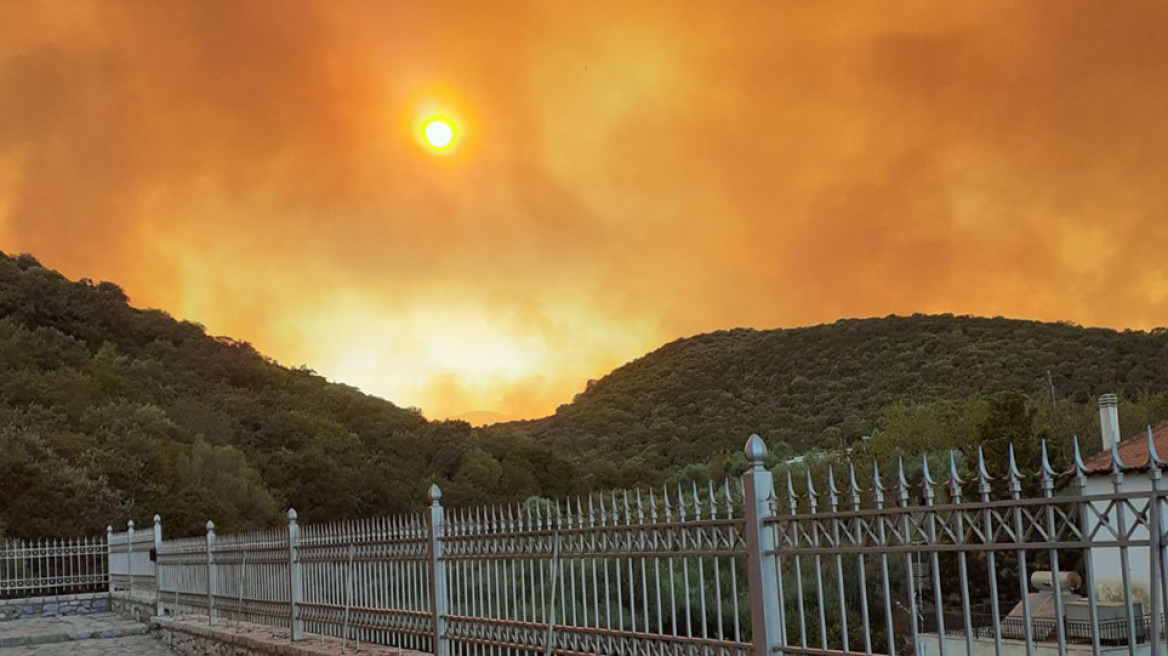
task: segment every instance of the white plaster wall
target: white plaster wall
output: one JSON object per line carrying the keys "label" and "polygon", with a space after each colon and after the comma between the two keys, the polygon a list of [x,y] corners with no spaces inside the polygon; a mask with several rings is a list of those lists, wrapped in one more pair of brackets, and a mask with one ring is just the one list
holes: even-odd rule
{"label": "white plaster wall", "polygon": [[[1119,547],[1105,548],[1091,548],[1090,553],[1097,588],[1108,585],[1119,586],[1122,581],[1121,553]],[[1146,589],[1150,589],[1150,562],[1148,547],[1134,547],[1128,549],[1130,570],[1129,579],[1133,585],[1141,585]],[[1114,485],[1109,476],[1100,475],[1089,478],[1084,492],[1088,495],[1114,494]],[[1151,482],[1147,474],[1126,474],[1122,486],[1123,492],[1146,492],[1151,490]],[[1094,508],[1117,526],[1118,513],[1114,510],[1108,513],[1108,503],[1104,501],[1091,502]],[[1113,541],[1114,537],[1104,526],[1094,539],[1101,542]],[[1138,527],[1132,535],[1134,540],[1148,540],[1149,534],[1146,527]],[[1124,508],[1125,527],[1129,530],[1135,525],[1135,518],[1130,509]],[[1093,516],[1087,519],[1092,531],[1100,520]],[[1137,502],[1137,507],[1142,509],[1142,504]]]}

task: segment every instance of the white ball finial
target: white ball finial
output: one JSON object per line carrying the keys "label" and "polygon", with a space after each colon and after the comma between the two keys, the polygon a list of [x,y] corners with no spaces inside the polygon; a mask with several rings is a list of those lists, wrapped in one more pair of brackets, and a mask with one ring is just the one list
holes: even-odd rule
{"label": "white ball finial", "polygon": [[161,518],[159,514],[155,514],[153,517],[153,521],[155,525],[159,525],[161,522]]}
{"label": "white ball finial", "polygon": [[134,524],[133,520],[129,520],[127,523],[127,527],[132,530],[134,528]]}
{"label": "white ball finial", "polygon": [[744,449],[744,452],[748,461],[754,468],[762,468],[764,459],[768,452],[767,447],[759,435],[755,434],[748,439]]}
{"label": "white ball finial", "polygon": [[440,489],[436,484],[432,484],[429,489],[429,497],[433,505],[439,505],[440,500],[442,496],[442,493]]}
{"label": "white ball finial", "polygon": [[210,520],[208,520],[206,524],[206,530],[209,532],[214,531],[215,527],[214,522]]}
{"label": "white ball finial", "polygon": [[289,524],[296,524],[298,517],[297,511],[293,508],[289,508],[287,512],[287,517]]}

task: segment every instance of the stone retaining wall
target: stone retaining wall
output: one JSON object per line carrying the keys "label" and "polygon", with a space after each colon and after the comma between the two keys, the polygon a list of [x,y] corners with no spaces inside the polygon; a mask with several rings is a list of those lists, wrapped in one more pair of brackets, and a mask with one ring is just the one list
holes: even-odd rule
{"label": "stone retaining wall", "polygon": [[84,593],[71,595],[49,596],[18,599],[0,600],[0,621],[6,621],[37,617],[65,616],[108,611],[110,607],[110,596],[108,592]]}
{"label": "stone retaining wall", "polygon": [[[156,636],[177,654],[185,656],[335,656],[341,653],[341,641],[335,638],[311,635],[305,641],[293,643],[289,639],[287,629],[244,623],[222,623],[216,626],[208,626],[206,616],[199,618],[175,619],[170,617],[156,618],[151,622]],[[360,652],[361,656],[429,656],[418,652],[390,647],[362,644]],[[348,646],[351,651],[354,643],[349,640]]]}
{"label": "stone retaining wall", "polygon": [[142,623],[147,625],[154,618],[157,612],[156,602],[153,596],[144,596],[134,595],[124,592],[114,592],[110,594],[111,600],[111,610],[124,618]]}

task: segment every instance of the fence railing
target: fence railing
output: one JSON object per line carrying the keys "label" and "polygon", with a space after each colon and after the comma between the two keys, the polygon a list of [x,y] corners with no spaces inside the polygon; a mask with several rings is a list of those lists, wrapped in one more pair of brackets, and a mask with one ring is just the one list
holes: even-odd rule
{"label": "fence railing", "polygon": [[[591,495],[567,501],[532,500],[512,506],[444,509],[436,486],[424,513],[337,523],[299,525],[293,510],[284,528],[217,536],[211,523],[205,536],[160,542],[156,550],[159,612],[206,614],[212,622],[248,621],[288,627],[295,640],[314,633],[447,655],[539,653],[573,655],[768,656],[776,652],[820,656],[871,654],[946,654],[946,650],[1003,652],[1010,640],[1032,654],[1038,645],[1090,644],[1094,653],[1106,647],[1148,645],[1154,655],[1163,649],[1166,586],[1163,530],[1168,493],[1161,485],[1163,465],[1150,438],[1148,464],[1130,469],[1113,449],[1108,470],[1088,470],[1075,447],[1072,470],[1055,473],[1042,446],[1040,471],[1021,473],[1011,449],[1002,475],[992,479],[981,451],[964,459],[970,480],[962,480],[958,454],[949,454],[946,481],[934,480],[927,457],[910,478],[900,461],[890,476],[848,460],[817,474],[786,475],[778,490],[764,464],[766,448],[756,435],[747,443],[748,470],[739,482]],[[123,554],[113,539],[110,559]]]}
{"label": "fence railing", "polygon": [[108,587],[106,542],[100,538],[78,538],[74,539],[27,541],[0,541],[0,599],[105,591]]}
{"label": "fence railing", "polygon": [[156,554],[162,543],[161,518],[156,514],[153,519],[153,527],[144,529],[136,529],[135,524],[132,520],[127,523],[127,530],[123,532],[114,532],[112,526],[107,527],[107,535],[109,570],[109,590],[114,591],[123,591],[133,594],[153,595],[157,587]]}

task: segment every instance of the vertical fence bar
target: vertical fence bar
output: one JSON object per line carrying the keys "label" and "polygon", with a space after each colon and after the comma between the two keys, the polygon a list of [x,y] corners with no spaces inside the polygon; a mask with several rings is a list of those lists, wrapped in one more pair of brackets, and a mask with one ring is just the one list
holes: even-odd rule
{"label": "vertical fence bar", "polygon": [[[892,623],[892,589],[888,573],[888,555],[887,551],[889,545],[887,519],[884,514],[884,484],[880,479],[879,475],[872,482],[872,501],[880,514],[875,516],[876,526],[876,538],[881,545],[880,564],[880,570],[881,590],[884,594],[884,633],[888,635],[888,651],[891,656],[896,656],[896,632]],[[871,630],[866,626],[864,630]]]}
{"label": "vertical fence bar", "polygon": [[[916,655],[920,648],[920,622],[923,616],[917,606],[917,573],[912,566],[912,550],[904,551],[904,559],[905,585],[908,589],[909,597],[909,628],[912,638],[912,653]],[[901,530],[904,534],[900,537],[906,545],[916,544],[916,539],[912,535],[912,517],[909,511],[909,481],[904,478],[904,459],[899,457],[896,461],[896,500],[897,508],[901,509]],[[866,636],[868,629],[864,629]]]}
{"label": "vertical fence bar", "polygon": [[132,519],[127,522],[126,545],[126,557],[128,581],[128,592],[132,597],[133,593],[134,576],[133,565],[134,523]]}
{"label": "vertical fence bar", "polygon": [[[1090,547],[1085,549],[1084,560],[1086,578],[1085,584],[1088,601],[1089,620],[1091,627],[1092,653],[1096,656],[1100,654],[1101,650],[1097,601],[1096,578],[1094,571],[1094,556]],[[1073,452],[1075,485],[1080,497],[1087,495],[1087,489],[1086,468],[1082,459],[1077,435],[1073,440]],[[1085,541],[1090,541],[1091,537],[1089,532],[1092,521],[1090,503],[1079,501],[1079,517]]]}
{"label": "vertical fence bar", "polygon": [[1023,625],[1027,654],[1035,654],[1035,646],[1030,599],[1028,592],[1029,580],[1027,554],[1025,549],[1026,535],[1024,528],[1023,515],[1024,509],[1016,503],[1021,500],[1021,484],[1022,476],[1017,467],[1013,444],[1008,446],[1008,462],[1007,485],[1011,498],[1017,505],[1009,511],[1013,518],[1014,532],[1014,539],[1018,546],[1017,550],[1019,591],[1021,596],[1024,623]]}
{"label": "vertical fence bar", "polygon": [[206,524],[206,559],[207,581],[208,613],[208,618],[209,624],[213,626],[217,624],[217,618],[215,602],[216,574],[214,563],[213,552],[215,537],[215,529],[213,521],[209,520]]}
{"label": "vertical fence bar", "polygon": [[[1067,648],[1065,613],[1062,588],[1059,556],[1057,548],[1051,548],[1049,552],[1050,564],[1054,594],[1055,622],[1058,652],[1061,656],[1066,654]],[[1041,443],[1041,457],[1040,480],[1044,498],[1046,502],[1045,510],[1047,530],[1047,540],[1053,542],[1058,540],[1058,529],[1055,515],[1053,495],[1055,473],[1049,461],[1045,438]]]}
{"label": "vertical fence bar", "polygon": [[434,656],[449,656],[450,650],[445,628],[445,617],[447,613],[447,590],[446,565],[443,555],[444,510],[440,503],[442,494],[438,485],[430,485],[429,496],[431,501],[429,526],[430,560],[430,611],[432,616],[433,650]]}
{"label": "vertical fence bar", "polygon": [[[847,606],[842,554],[837,551],[835,555],[836,593],[839,603],[840,630],[842,651],[846,652],[850,651],[848,631]],[[832,514],[831,527],[833,546],[838,549],[844,546],[841,538],[839,508],[840,491],[837,487],[832,466],[828,465],[828,489],[830,510]]]}
{"label": "vertical fence bar", "polygon": [[759,435],[752,435],[747,442],[744,451],[750,466],[743,476],[745,519],[744,531],[747,554],[747,564],[753,637],[753,653],[757,656],[767,656],[784,646],[779,638],[779,627],[781,620],[779,605],[782,601],[778,593],[775,561],[772,555],[776,547],[773,530],[764,523],[771,515],[771,498],[773,494],[773,475],[763,465],[768,450]]}
{"label": "vertical fence bar", "polygon": [[299,527],[297,523],[297,513],[295,509],[289,509],[287,513],[288,526],[287,531],[289,579],[289,617],[291,641],[303,641],[303,621],[301,613],[301,607],[304,593],[302,564],[300,560],[298,551],[299,535]]}
{"label": "vertical fence bar", "polygon": [[[1001,620],[998,595],[998,574],[995,550],[989,550],[986,555],[989,573],[990,599],[995,655],[1000,656],[1002,652],[1002,637]],[[991,499],[991,479],[985,465],[983,449],[979,444],[978,451],[978,472],[977,481],[982,504],[988,504]],[[995,542],[992,515],[994,510],[987,508],[982,510],[984,538],[986,542]],[[1089,557],[1086,565],[1090,567]]]}
{"label": "vertical fence bar", "polygon": [[1159,498],[1160,484],[1162,476],[1161,468],[1163,464],[1157,452],[1151,426],[1147,430],[1147,446],[1148,452],[1147,471],[1150,483],[1151,492],[1148,503],[1148,514],[1150,569],[1150,596],[1151,608],[1149,625],[1151,654],[1158,654],[1160,650],[1161,614],[1163,610],[1160,597],[1163,584],[1162,539],[1163,528],[1160,519]]}
{"label": "vertical fence bar", "polygon": [[107,565],[106,570],[106,575],[108,583],[108,591],[112,593],[114,586],[112,573],[114,569],[112,565],[112,540],[113,534],[112,525],[107,525],[106,534],[106,561]]}
{"label": "vertical fence bar", "polygon": [[[1125,607],[1127,640],[1129,655],[1136,656],[1136,638],[1134,608],[1132,600],[1131,573],[1129,548],[1125,542],[1121,542],[1119,547],[1121,580]],[[1117,496],[1124,494],[1124,473],[1128,468],[1119,455],[1116,438],[1111,440],[1111,476],[1114,492]],[[1127,524],[1126,520],[1127,510],[1125,501],[1117,499],[1112,505],[1115,513],[1116,535],[1121,540],[1127,540]]]}
{"label": "vertical fence bar", "polygon": [[153,518],[153,565],[155,581],[155,615],[159,617],[163,616],[164,610],[161,582],[161,572],[159,556],[161,552],[162,542],[162,532],[161,519],[160,515],[155,514]]}
{"label": "vertical fence bar", "polygon": [[[974,631],[972,625],[969,594],[969,587],[968,566],[966,552],[963,548],[958,554],[959,579],[963,625],[967,653],[974,653],[973,643]],[[955,543],[959,545],[963,544],[965,540],[964,510],[960,508],[963,496],[962,480],[959,475],[953,450],[949,450],[949,470],[950,502],[957,507],[954,512],[956,523]]]}

